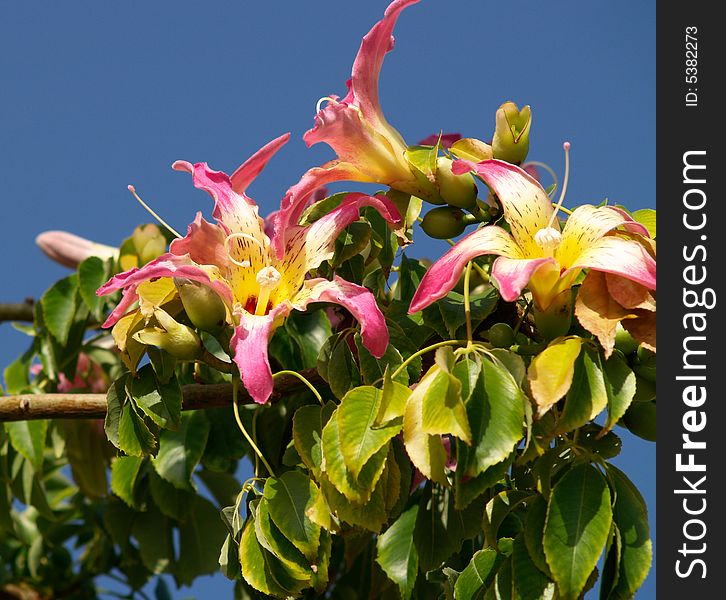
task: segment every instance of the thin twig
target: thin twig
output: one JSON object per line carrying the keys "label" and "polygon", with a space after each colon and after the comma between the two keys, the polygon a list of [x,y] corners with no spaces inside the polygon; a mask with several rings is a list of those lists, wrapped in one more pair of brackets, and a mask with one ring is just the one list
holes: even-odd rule
{"label": "thin twig", "polygon": [[[107,405],[105,394],[58,394],[23,394],[11,396],[0,396],[0,422],[47,419],[99,419],[105,417]],[[183,387],[183,410],[207,409],[231,406],[233,399],[232,384],[191,384]],[[289,375],[277,377],[270,401],[275,401],[287,395],[307,390],[307,385],[296,377]],[[315,386],[323,386],[327,385],[315,369],[307,369],[300,373]],[[238,395],[238,404],[250,404],[254,402],[245,389],[240,389]]]}
{"label": "thin twig", "polygon": [[29,298],[22,302],[14,303],[0,303],[0,322],[7,321],[14,321],[33,322],[34,318],[34,301]]}

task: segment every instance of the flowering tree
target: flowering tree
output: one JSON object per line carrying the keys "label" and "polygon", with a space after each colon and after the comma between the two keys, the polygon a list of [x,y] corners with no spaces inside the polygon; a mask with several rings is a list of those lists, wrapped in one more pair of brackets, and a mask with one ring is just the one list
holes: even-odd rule
{"label": "flowering tree", "polygon": [[[64,232],[46,232],[37,239],[46,254],[74,271],[50,287],[35,306],[3,307],[6,318],[26,321],[32,344],[4,373],[6,396],[0,398],[0,470],[4,483],[0,499],[0,582],[4,596],[23,598],[96,597],[95,576],[115,572],[135,595],[155,574],[170,574],[179,587],[218,569],[235,581],[239,598],[580,598],[599,581],[600,598],[632,598],[648,574],[652,554],[645,503],[628,476],[608,461],[621,451],[615,425],[655,442],[655,214],[607,204],[564,208],[568,175],[546,188],[528,155],[532,109],[505,102],[495,115],[491,141],[440,133],[410,146],[385,118],[378,97],[378,79],[397,19],[414,0],[395,0],[362,41],[345,97],[326,96],[304,141],[331,145],[338,158],[306,172],[283,196],[279,210],[264,219],[245,190],[290,136],[273,139],[229,176],[203,163],[175,162],[174,168],[191,174],[193,185],[213,197],[213,223],[198,213],[183,236],[164,223],[140,225],[118,249],[94,243]],[[455,238],[470,231],[432,264],[406,255],[418,237]],[[373,195],[352,191],[328,195],[326,185],[338,181],[377,183],[382,189]],[[254,466],[254,476],[239,482],[237,464],[247,458]],[[170,594],[160,578],[156,597]]]}

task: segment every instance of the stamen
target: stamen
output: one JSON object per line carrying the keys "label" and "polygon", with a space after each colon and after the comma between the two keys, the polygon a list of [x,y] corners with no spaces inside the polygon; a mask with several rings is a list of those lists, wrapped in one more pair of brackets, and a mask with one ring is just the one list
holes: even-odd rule
{"label": "stamen", "polygon": [[559,231],[551,227],[547,227],[542,229],[541,229],[535,234],[534,239],[537,244],[545,253],[549,257],[553,257],[555,251],[561,242],[562,236]]}
{"label": "stamen", "polygon": [[328,97],[323,97],[319,99],[316,105],[316,114],[321,111],[323,101],[324,102],[335,102],[335,101],[332,97],[326,96]]}
{"label": "stamen", "polygon": [[128,189],[139,203],[163,226],[175,236],[178,238],[184,237],[180,234],[170,226],[140,198],[135,189],[134,185],[127,185]]}
{"label": "stamen", "polygon": [[255,310],[255,315],[264,315],[268,304],[271,292],[278,287],[282,277],[278,270],[271,266],[267,266],[258,272],[255,279],[260,287],[260,292]]}
{"label": "stamen", "polygon": [[566,192],[569,179],[570,163],[569,158],[570,142],[566,142],[562,145],[565,152],[565,171],[562,190],[558,201],[551,215],[548,225],[548,227],[551,227],[562,205]]}
{"label": "stamen", "polygon": [[237,261],[232,255],[229,245],[230,240],[241,238],[248,239],[258,245],[262,251],[262,256],[266,263],[270,262],[267,256],[267,248],[255,237],[249,234],[239,232],[228,235],[225,239],[224,245],[229,257],[230,261],[234,263],[234,264],[243,268],[247,268],[251,266],[251,262],[249,260]]}

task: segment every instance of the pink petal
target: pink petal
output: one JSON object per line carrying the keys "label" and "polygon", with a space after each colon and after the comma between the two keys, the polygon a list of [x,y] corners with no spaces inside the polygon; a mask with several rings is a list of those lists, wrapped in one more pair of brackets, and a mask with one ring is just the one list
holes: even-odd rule
{"label": "pink petal", "polygon": [[371,196],[360,193],[349,193],[344,199],[340,205],[310,225],[303,227],[297,226],[290,231],[286,245],[283,266],[285,272],[298,271],[301,279],[308,271],[317,267],[324,261],[332,257],[334,252],[335,242],[339,234],[352,222],[358,219],[362,208],[368,206],[374,207],[388,223],[397,223],[401,221],[401,217],[395,205],[384,196]]}
{"label": "pink petal", "polygon": [[181,277],[207,284],[230,306],[234,305],[232,291],[224,281],[217,279],[211,279],[208,273],[203,268],[191,261],[188,255],[178,256],[174,254],[167,253],[140,268],[135,268],[115,276],[96,291],[99,296],[107,295],[120,289],[124,289],[124,294],[121,301],[109,316],[103,326],[104,328],[111,327],[124,315],[129,307],[137,299],[136,288],[140,283],[159,277]]}
{"label": "pink petal", "polygon": [[[453,161],[452,170],[456,175],[472,171],[477,173],[494,192],[502,205],[505,217],[510,226],[514,238],[526,256],[533,258],[542,256],[542,249],[535,243],[534,236],[538,231],[548,226],[553,209],[552,203],[541,185],[532,177],[522,169],[507,162],[493,159],[477,163],[461,160]],[[550,226],[559,229],[558,223],[556,218]]]}
{"label": "pink petal", "polygon": [[454,143],[462,138],[462,134],[457,133],[442,134],[444,135],[434,134],[430,135],[418,142],[418,145],[434,146],[436,144],[440,136],[441,142],[441,146],[446,149],[449,149]]}
{"label": "pink petal", "polygon": [[638,242],[613,235],[609,235],[602,238],[583,252],[578,258],[575,264],[571,265],[569,270],[580,268],[589,268],[607,273],[616,274],[636,282],[651,290],[656,290],[656,260]]}
{"label": "pink petal", "polygon": [[221,226],[210,223],[202,218],[202,213],[198,212],[193,222],[189,225],[187,234],[184,238],[172,240],[170,247],[170,253],[181,256],[187,254],[193,262],[198,264],[215,265],[222,269],[226,268],[229,263],[229,255],[225,247],[225,240],[228,234]]}
{"label": "pink petal", "polygon": [[361,335],[364,346],[376,357],[380,357],[384,354],[389,342],[389,336],[384,317],[380,310],[372,293],[367,289],[335,276],[334,280],[318,279],[307,280],[303,289],[293,301],[296,309],[304,311],[308,304],[314,302],[331,302],[345,307],[361,325]]}
{"label": "pink petal", "polygon": [[353,166],[336,160],[331,161],[320,167],[315,167],[308,170],[297,183],[288,189],[281,203],[280,209],[272,216],[268,217],[267,228],[272,230],[271,243],[279,259],[283,258],[286,240],[289,235],[290,229],[298,225],[299,220],[308,204],[308,200],[313,196],[320,187],[336,181],[355,179],[360,175]]}
{"label": "pink petal", "polygon": [[265,404],[271,395],[273,388],[273,380],[268,355],[268,344],[276,326],[275,321],[289,313],[290,309],[289,304],[279,305],[267,315],[257,316],[244,311],[237,315],[241,323],[236,328],[230,343],[234,361],[238,367],[243,384],[256,403]]}
{"label": "pink petal", "polygon": [[515,258],[523,258],[522,253],[511,235],[498,226],[485,226],[473,232],[462,239],[431,266],[422,279],[410,305],[409,313],[417,312],[443,297],[455,287],[467,263],[475,257],[487,254],[495,254]]}
{"label": "pink petal", "polygon": [[238,194],[242,195],[250,184],[259,174],[263,170],[267,163],[272,157],[290,138],[290,133],[286,133],[270,142],[264,146],[243,163],[232,175],[230,179],[232,190]]}
{"label": "pink petal", "polygon": [[61,265],[74,269],[84,260],[91,256],[96,256],[104,260],[118,257],[118,249],[91,241],[71,233],[63,231],[45,231],[37,236],[35,241],[45,255]]}
{"label": "pink petal", "polygon": [[263,222],[258,213],[258,208],[254,201],[243,194],[237,194],[232,188],[232,184],[229,177],[224,172],[211,170],[206,163],[197,163],[193,165],[185,161],[176,161],[173,165],[174,170],[185,171],[192,174],[194,186],[209,193],[215,201],[213,217],[224,224],[231,233],[245,233],[254,237],[264,244],[266,237],[263,230]]}
{"label": "pink petal", "polygon": [[522,291],[528,284],[532,276],[543,264],[548,263],[556,264],[552,258],[525,259],[519,259],[509,258],[501,256],[494,262],[491,273],[498,286],[501,297],[506,301],[511,302],[517,299],[520,295]]}

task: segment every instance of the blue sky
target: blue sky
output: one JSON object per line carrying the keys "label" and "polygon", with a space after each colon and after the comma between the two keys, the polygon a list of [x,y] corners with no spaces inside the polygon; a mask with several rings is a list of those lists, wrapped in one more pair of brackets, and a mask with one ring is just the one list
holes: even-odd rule
{"label": "blue sky", "polygon": [[[46,259],[34,244],[35,235],[47,229],[65,229],[115,246],[148,216],[125,189],[132,182],[144,199],[177,230],[184,231],[198,209],[210,216],[209,197],[193,188],[188,175],[170,170],[173,160],[206,161],[214,168],[230,172],[266,141],[290,130],[292,139],[248,190],[265,214],[275,209],[285,190],[308,168],[332,158],[332,150],[322,145],[307,149],[300,136],[312,125],[316,102],[325,95],[346,93],[344,84],[362,36],[383,13],[387,0],[261,3],[213,0],[203,3],[161,0],[154,2],[109,2],[17,3],[0,20],[0,162],[3,234],[0,238],[0,303],[39,295],[66,271]],[[520,0],[516,5],[472,0],[424,0],[403,13],[396,30],[397,48],[386,58],[381,79],[381,99],[385,115],[410,144],[440,129],[488,140],[493,132],[495,110],[506,99],[533,106],[530,159],[543,161],[563,173],[562,142],[570,140],[572,169],[566,205],[598,202],[606,198],[632,209],[655,206],[655,0],[594,2]],[[655,446],[617,430],[625,443],[618,462],[644,492],[655,528]],[[24,348],[25,339],[5,324],[0,329],[0,365],[5,365]],[[203,598],[231,588],[222,577],[205,578],[178,595]],[[434,257],[443,249],[439,244],[419,242],[411,254]],[[637,598],[655,598],[654,571]]]}

